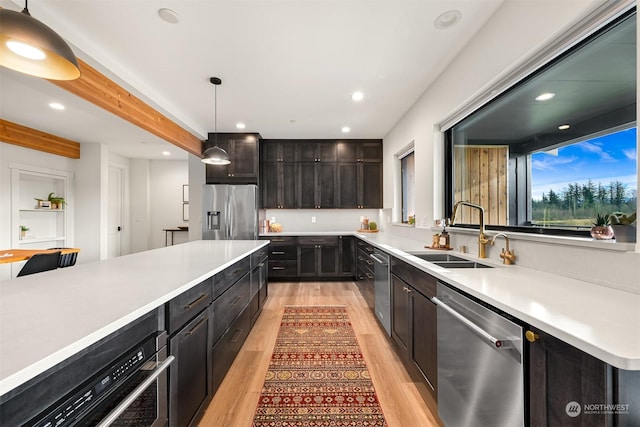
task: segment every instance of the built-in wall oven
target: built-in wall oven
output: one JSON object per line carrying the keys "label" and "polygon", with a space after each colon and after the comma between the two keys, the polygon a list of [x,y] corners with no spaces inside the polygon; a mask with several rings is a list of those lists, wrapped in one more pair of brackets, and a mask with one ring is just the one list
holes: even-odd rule
{"label": "built-in wall oven", "polygon": [[[0,404],[0,425],[25,426],[34,427],[105,426],[165,427],[168,423],[168,407],[167,370],[173,360],[173,356],[167,356],[166,333],[155,330],[138,341],[141,334],[139,330],[129,328],[120,336],[116,335],[107,342],[94,347],[69,363],[64,363],[31,385]],[[154,329],[152,319],[146,324]],[[138,326],[144,328],[145,322]]]}

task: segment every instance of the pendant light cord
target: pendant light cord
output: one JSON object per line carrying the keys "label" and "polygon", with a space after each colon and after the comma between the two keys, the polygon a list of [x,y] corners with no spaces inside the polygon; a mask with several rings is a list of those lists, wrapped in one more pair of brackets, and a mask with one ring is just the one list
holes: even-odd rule
{"label": "pendant light cord", "polygon": [[214,141],[214,145],[217,146],[218,133],[217,130],[217,86],[218,85],[214,84],[214,130],[215,134]]}
{"label": "pendant light cord", "polygon": [[31,16],[28,9],[28,0],[25,0],[25,6],[22,12],[23,13],[29,16]]}

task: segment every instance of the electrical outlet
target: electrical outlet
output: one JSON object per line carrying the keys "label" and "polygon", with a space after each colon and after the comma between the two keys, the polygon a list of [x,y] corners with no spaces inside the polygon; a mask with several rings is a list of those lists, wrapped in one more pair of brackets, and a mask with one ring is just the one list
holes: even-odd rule
{"label": "electrical outlet", "polygon": [[316,223],[316,217],[314,216],[311,217],[311,222],[314,223]]}

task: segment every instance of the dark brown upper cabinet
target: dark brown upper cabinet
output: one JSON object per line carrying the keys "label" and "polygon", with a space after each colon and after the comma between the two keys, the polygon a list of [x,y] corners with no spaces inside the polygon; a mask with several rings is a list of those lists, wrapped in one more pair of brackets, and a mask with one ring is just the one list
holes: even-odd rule
{"label": "dark brown upper cabinet", "polygon": [[[260,135],[255,133],[217,133],[217,145],[228,153],[231,161],[230,165],[206,165],[206,180],[207,184],[258,184],[259,172],[259,153]],[[209,133],[207,142],[205,144],[205,149],[215,145],[215,133]]]}
{"label": "dark brown upper cabinet", "polygon": [[361,208],[382,208],[382,140],[262,140],[261,145],[261,160],[262,174],[261,187],[263,208],[301,208],[305,209],[336,208],[352,209]]}
{"label": "dark brown upper cabinet", "polygon": [[351,140],[344,142],[339,140],[336,144],[337,148],[337,154],[338,162],[382,162],[382,140],[374,140],[358,141]]}

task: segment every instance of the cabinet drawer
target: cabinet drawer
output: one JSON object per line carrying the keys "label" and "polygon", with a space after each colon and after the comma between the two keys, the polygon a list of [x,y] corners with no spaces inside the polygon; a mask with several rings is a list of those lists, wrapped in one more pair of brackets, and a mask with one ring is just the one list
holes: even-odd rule
{"label": "cabinet drawer", "polygon": [[424,295],[429,298],[436,295],[437,279],[425,272],[409,264],[394,257],[392,257],[391,264],[391,272],[402,279]]}
{"label": "cabinet drawer", "polygon": [[237,280],[245,274],[250,272],[250,258],[246,257],[227,268],[222,272],[214,276],[214,282],[213,286],[214,292],[214,299],[217,298],[233,285]]}
{"label": "cabinet drawer", "polygon": [[357,240],[357,244],[358,250],[361,250],[365,252],[366,253],[371,254],[375,251],[374,250],[373,246],[361,240]]}
{"label": "cabinet drawer", "polygon": [[236,356],[249,333],[251,326],[250,310],[247,307],[233,323],[229,329],[213,348],[212,355],[212,382],[213,392],[215,393],[232,364]]}
{"label": "cabinet drawer", "polygon": [[250,258],[251,260],[251,267],[252,269],[265,260],[269,255],[269,246],[266,246],[251,254]]}
{"label": "cabinet drawer", "polygon": [[215,343],[224,333],[233,321],[250,302],[250,289],[251,285],[250,274],[246,274],[239,281],[213,302],[213,343]]}
{"label": "cabinet drawer", "polygon": [[268,263],[269,268],[268,277],[271,278],[284,278],[297,277],[297,261],[295,260],[279,261],[270,259]]}
{"label": "cabinet drawer", "polygon": [[209,278],[191,289],[176,297],[167,303],[167,310],[168,332],[170,336],[179,329],[188,321],[199,313],[212,302],[213,298],[212,279]]}
{"label": "cabinet drawer", "polygon": [[363,267],[365,267],[372,271],[373,271],[374,265],[374,261],[373,261],[368,253],[360,249],[359,248],[357,255],[357,263]]}
{"label": "cabinet drawer", "polygon": [[270,240],[272,246],[273,245],[297,245],[299,239],[295,236],[264,236],[260,238],[262,239],[260,240]]}
{"label": "cabinet drawer", "polygon": [[268,254],[270,260],[291,260],[295,261],[297,258],[297,246],[288,246],[270,245]]}
{"label": "cabinet drawer", "polygon": [[338,237],[324,236],[307,236],[303,237],[298,237],[298,245],[317,245],[338,246]]}

